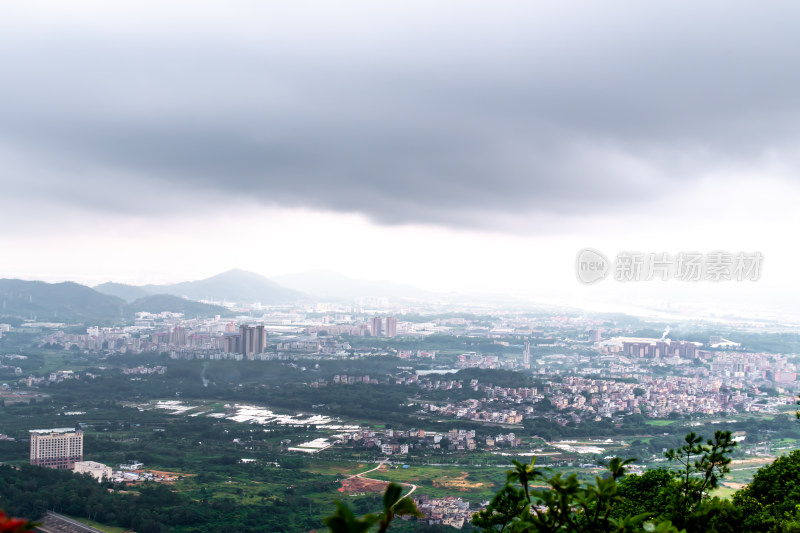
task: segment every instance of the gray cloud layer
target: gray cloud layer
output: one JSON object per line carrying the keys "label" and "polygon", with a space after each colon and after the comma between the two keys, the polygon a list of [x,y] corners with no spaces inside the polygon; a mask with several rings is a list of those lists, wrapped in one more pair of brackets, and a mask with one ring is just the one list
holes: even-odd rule
{"label": "gray cloud layer", "polygon": [[98,5],[85,5],[84,16],[8,10],[0,19],[0,67],[4,78],[0,108],[0,151],[33,161],[39,170],[4,178],[8,201],[28,201],[31,189],[77,207],[144,211],[146,202],[130,201],[134,193],[152,199],[165,190],[186,197],[216,198],[217,206],[249,196],[263,203],[362,213],[381,223],[415,222],[485,226],[507,212],[566,215],[626,207],[692,184],[703,172],[729,168],[758,168],[768,156],[796,168],[791,153],[797,147],[800,104],[799,5],[791,2],[767,4],[730,2],[584,3],[563,7],[511,3],[377,4],[314,4],[298,2],[289,5],[185,3],[183,11],[161,12],[159,7],[132,4],[128,12],[101,11]]}

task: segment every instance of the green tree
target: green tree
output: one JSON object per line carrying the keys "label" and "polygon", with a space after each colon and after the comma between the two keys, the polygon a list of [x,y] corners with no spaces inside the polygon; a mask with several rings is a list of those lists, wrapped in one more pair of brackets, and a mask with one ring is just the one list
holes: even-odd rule
{"label": "green tree", "polygon": [[[800,419],[800,410],[799,410],[795,412],[796,417],[799,419]],[[798,395],[798,399],[796,403],[798,405],[800,405],[800,395]]]}
{"label": "green tree", "polygon": [[787,455],[781,457],[758,471],[749,485],[736,493],[733,497],[733,503],[741,509],[743,517],[742,530],[746,532],[767,531],[785,532],[792,531],[800,531],[800,450],[796,450]]}
{"label": "green tree", "polygon": [[513,519],[521,514],[524,509],[529,503],[525,493],[523,489],[515,487],[507,483],[493,498],[487,508],[474,515],[472,519],[472,524],[483,529],[485,531],[504,531]]}
{"label": "green tree", "polygon": [[622,478],[618,484],[618,495],[623,499],[615,507],[612,512],[612,517],[622,517],[628,515],[634,516],[645,513],[649,518],[656,518],[665,514],[668,507],[667,487],[673,482],[673,474],[663,467],[657,469],[649,470],[640,475],[628,475]]}
{"label": "green tree", "polygon": [[667,515],[680,528],[699,521],[705,522],[720,511],[723,504],[717,499],[709,498],[709,492],[718,486],[718,481],[729,471],[730,453],[737,444],[732,439],[730,431],[716,431],[713,440],[709,439],[704,445],[702,436],[692,432],[686,435],[684,445],[677,449],[671,449],[665,453],[666,458],[678,464],[679,468],[674,472],[675,482],[668,486],[670,500]]}
{"label": "green tree", "polygon": [[[614,517],[613,510],[623,499],[618,493],[618,481],[625,473],[625,467],[633,459],[623,460],[615,457],[608,465],[609,477],[596,477],[594,483],[581,483],[575,473],[563,478],[559,473],[549,477],[542,471],[534,468],[535,457],[529,465],[512,460],[515,468],[507,473],[507,484],[495,497],[486,509],[475,515],[472,524],[488,531],[498,531],[516,533],[548,533],[552,532],[583,533],[655,531],[659,533],[678,533],[669,521],[646,522],[647,514],[632,516]],[[544,482],[548,487],[543,490],[531,490],[532,481]],[[513,487],[512,483],[518,483],[520,488]]]}

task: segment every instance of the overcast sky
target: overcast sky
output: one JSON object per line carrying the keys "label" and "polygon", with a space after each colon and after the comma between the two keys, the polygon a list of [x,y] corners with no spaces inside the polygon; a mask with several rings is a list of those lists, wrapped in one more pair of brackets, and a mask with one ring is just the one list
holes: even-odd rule
{"label": "overcast sky", "polygon": [[[0,4],[0,276],[56,280],[154,282],[199,278],[236,267],[271,275],[321,268],[372,279],[388,279],[440,290],[511,291],[528,294],[665,298],[686,291],[766,303],[797,294],[800,109],[800,5],[795,2],[310,2],[39,2],[27,0]],[[572,268],[576,252],[589,245],[613,255],[622,250],[665,252],[696,250],[762,251],[766,258],[763,279],[746,287],[619,286],[608,280],[601,290],[578,285]]]}

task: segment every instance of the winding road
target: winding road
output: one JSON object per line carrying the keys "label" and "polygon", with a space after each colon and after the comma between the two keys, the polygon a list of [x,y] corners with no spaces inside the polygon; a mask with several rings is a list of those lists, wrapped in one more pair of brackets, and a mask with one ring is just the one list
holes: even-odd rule
{"label": "winding road", "polygon": [[[387,462],[382,460],[376,467],[370,469],[363,472],[352,475],[345,479],[351,479],[356,477],[370,481],[386,483],[386,480],[382,480],[366,477],[363,475],[379,469]],[[413,484],[400,482],[399,484],[406,487],[410,487],[409,492],[402,496],[407,497],[411,495],[418,487]]]}

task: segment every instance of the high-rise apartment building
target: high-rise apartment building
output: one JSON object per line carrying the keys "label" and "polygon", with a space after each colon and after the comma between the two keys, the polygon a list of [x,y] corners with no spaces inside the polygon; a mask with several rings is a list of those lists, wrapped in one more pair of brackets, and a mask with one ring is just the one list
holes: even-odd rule
{"label": "high-rise apartment building", "polygon": [[170,344],[177,346],[185,346],[187,339],[186,329],[182,326],[175,326],[172,330],[170,334]]}
{"label": "high-rise apartment building", "polygon": [[383,331],[382,330],[382,317],[373,317],[371,320],[371,335],[375,337],[382,336]]}
{"label": "high-rise apartment building", "polygon": [[240,325],[240,353],[249,358],[256,354],[264,353],[266,346],[266,334],[264,325],[252,326]]}
{"label": "high-rise apartment building", "polygon": [[395,337],[397,333],[397,319],[394,317],[386,317],[385,337]]}
{"label": "high-rise apartment building", "polygon": [[73,469],[75,462],[83,461],[83,432],[72,428],[57,428],[53,429],[30,430],[30,464],[40,466],[57,469]]}
{"label": "high-rise apartment building", "polygon": [[222,344],[222,348],[224,352],[229,353],[241,353],[240,343],[241,345],[241,335],[237,334],[227,334],[223,336]]}

